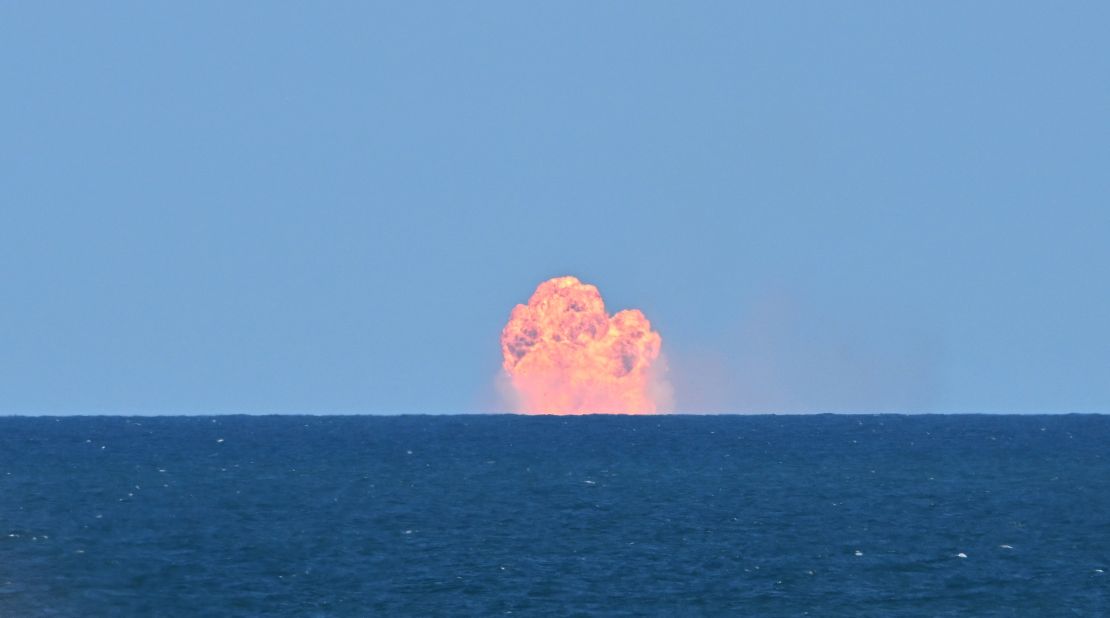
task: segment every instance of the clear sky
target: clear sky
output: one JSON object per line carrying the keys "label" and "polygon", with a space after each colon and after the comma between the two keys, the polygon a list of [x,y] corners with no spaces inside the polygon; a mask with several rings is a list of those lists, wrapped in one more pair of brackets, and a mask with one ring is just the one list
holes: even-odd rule
{"label": "clear sky", "polygon": [[1110,4],[1103,2],[580,2],[298,3],[260,2],[26,2],[0,3],[0,413],[443,412],[500,410],[494,380],[500,365],[499,333],[511,309],[546,278],[570,273],[598,286],[611,309],[641,308],[661,332],[679,410],[754,412],[843,411],[975,412],[1110,411]]}

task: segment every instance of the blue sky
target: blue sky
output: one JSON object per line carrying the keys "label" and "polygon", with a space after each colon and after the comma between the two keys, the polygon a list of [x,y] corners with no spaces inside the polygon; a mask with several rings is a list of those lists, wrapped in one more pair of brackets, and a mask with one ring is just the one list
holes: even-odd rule
{"label": "blue sky", "polygon": [[685,411],[1105,412],[1110,409],[1110,15],[1106,3],[674,3],[125,3],[9,3],[0,7],[0,413],[440,412],[497,410],[498,334],[511,309],[547,277],[570,273],[598,286],[611,309],[640,307],[662,334],[678,408]]}

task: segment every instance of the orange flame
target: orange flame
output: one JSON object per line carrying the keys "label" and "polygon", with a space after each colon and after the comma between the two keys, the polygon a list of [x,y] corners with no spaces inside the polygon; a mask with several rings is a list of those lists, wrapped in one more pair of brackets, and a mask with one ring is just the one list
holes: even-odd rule
{"label": "orange flame", "polygon": [[504,369],[517,396],[517,407],[519,412],[561,414],[604,413],[648,414],[658,412],[665,403],[669,388],[660,378],[662,364],[656,362],[660,355],[661,338],[640,310],[623,310],[609,317],[597,288],[570,276],[551,279],[539,285],[527,304],[515,306],[501,336]]}

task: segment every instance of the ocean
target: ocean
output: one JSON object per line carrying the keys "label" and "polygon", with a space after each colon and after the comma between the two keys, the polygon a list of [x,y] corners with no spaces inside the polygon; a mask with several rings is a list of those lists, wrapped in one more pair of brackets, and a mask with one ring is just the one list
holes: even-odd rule
{"label": "ocean", "polygon": [[505,415],[440,416],[0,417],[0,617],[249,616],[1110,616],[1110,416],[904,415],[532,417]]}

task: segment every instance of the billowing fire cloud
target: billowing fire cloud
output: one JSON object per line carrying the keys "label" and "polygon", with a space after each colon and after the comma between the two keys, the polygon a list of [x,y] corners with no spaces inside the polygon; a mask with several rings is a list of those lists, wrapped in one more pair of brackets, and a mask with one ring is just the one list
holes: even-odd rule
{"label": "billowing fire cloud", "polygon": [[516,305],[502,333],[503,366],[515,395],[517,411],[528,413],[570,414],[593,413],[649,414],[662,411],[669,403],[669,386],[661,379],[664,368],[660,356],[661,338],[640,310],[623,310],[609,317],[597,288],[570,276],[551,279],[540,284],[526,305]]}

